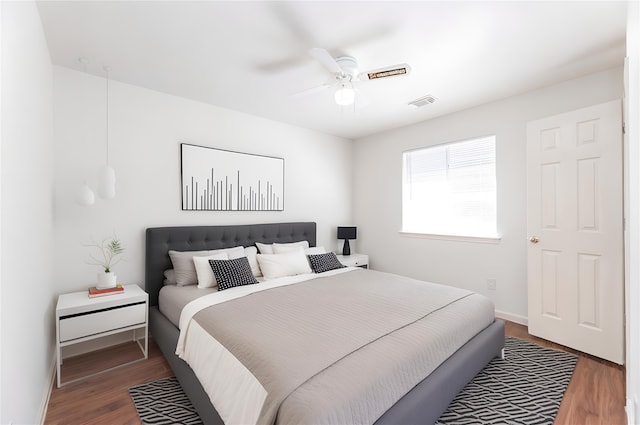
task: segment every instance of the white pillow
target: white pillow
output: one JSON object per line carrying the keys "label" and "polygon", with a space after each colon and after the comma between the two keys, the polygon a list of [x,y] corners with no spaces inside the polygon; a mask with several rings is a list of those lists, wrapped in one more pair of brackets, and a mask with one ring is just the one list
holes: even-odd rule
{"label": "white pillow", "polygon": [[305,255],[317,255],[327,253],[326,249],[322,246],[317,246],[319,247],[312,247],[304,249]]}
{"label": "white pillow", "polygon": [[193,259],[197,277],[197,287],[202,289],[215,287],[217,284],[215,276],[209,263],[209,260],[228,260],[229,258],[227,252],[220,252],[215,254],[207,256],[194,256]]}
{"label": "white pillow", "polygon": [[273,254],[273,245],[271,244],[267,244],[256,242],[255,244],[260,254]]}
{"label": "white pillow", "polygon": [[258,251],[255,246],[251,246],[244,249],[244,253],[248,260],[252,273],[254,277],[258,277],[263,276],[259,266],[257,259],[257,255]]}
{"label": "white pillow", "polygon": [[302,248],[304,249],[309,248],[309,242],[305,240],[306,241],[302,241],[291,243],[274,243],[272,247],[273,249],[273,253],[276,254],[284,253],[290,251],[295,250],[298,248]]}
{"label": "white pillow", "polygon": [[[227,258],[211,258],[214,259],[219,259],[228,260],[240,258],[246,256],[245,251],[243,246],[238,246],[236,247],[219,249],[210,251],[210,254],[214,255],[217,254],[226,254]],[[216,281],[209,263],[207,262],[208,269],[207,272],[207,277],[211,271],[211,276],[213,276],[213,286],[217,285]],[[198,287],[201,287],[199,279],[198,280]],[[206,285],[209,282],[208,279],[205,282]],[[208,287],[207,285],[203,287]]]}
{"label": "white pillow", "polygon": [[242,246],[239,246],[231,248],[226,248],[208,251],[211,255],[219,253],[227,253],[228,257],[227,259],[234,259],[242,257],[246,256],[245,255],[244,247]]}
{"label": "white pillow", "polygon": [[308,273],[312,272],[305,254],[303,248],[279,254],[258,254],[257,258],[260,268],[265,279],[272,279],[285,276],[289,276]]}

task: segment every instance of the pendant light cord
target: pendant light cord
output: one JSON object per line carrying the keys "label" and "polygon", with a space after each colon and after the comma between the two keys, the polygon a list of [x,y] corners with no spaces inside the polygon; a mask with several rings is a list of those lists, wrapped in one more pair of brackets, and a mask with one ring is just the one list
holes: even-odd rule
{"label": "pendant light cord", "polygon": [[106,152],[107,168],[109,165],[109,75],[110,67],[105,65],[104,69],[106,72]]}

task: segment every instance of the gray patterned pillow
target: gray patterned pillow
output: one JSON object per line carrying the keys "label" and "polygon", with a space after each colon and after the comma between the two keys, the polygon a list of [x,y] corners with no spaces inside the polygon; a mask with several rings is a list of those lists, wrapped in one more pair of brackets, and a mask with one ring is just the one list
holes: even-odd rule
{"label": "gray patterned pillow", "polygon": [[254,277],[249,263],[247,257],[241,257],[236,259],[224,260],[209,260],[209,263],[215,276],[220,291],[233,287],[260,283]]}
{"label": "gray patterned pillow", "polygon": [[332,251],[328,253],[313,255],[308,255],[309,260],[312,270],[316,273],[320,273],[332,270],[347,267],[340,263],[336,256]]}

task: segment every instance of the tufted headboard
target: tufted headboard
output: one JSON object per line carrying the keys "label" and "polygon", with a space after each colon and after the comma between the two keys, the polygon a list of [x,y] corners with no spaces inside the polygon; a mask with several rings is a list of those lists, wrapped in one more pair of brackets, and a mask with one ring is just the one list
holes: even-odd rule
{"label": "tufted headboard", "polygon": [[149,296],[150,306],[158,305],[158,294],[163,285],[164,276],[163,271],[173,267],[167,251],[171,250],[184,251],[208,250],[233,247],[241,245],[246,247],[251,246],[256,242],[267,243],[286,243],[307,240],[311,246],[316,246],[316,222],[297,222],[293,223],[281,223],[238,225],[204,226],[169,227],[146,228],[145,278],[145,289]]}

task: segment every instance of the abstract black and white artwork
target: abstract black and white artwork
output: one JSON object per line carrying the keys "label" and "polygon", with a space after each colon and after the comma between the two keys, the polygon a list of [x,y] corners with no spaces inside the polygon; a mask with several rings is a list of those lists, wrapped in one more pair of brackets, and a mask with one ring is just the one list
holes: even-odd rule
{"label": "abstract black and white artwork", "polygon": [[284,159],[280,158],[243,153],[182,143],[181,148],[182,210],[213,211],[284,211]]}

